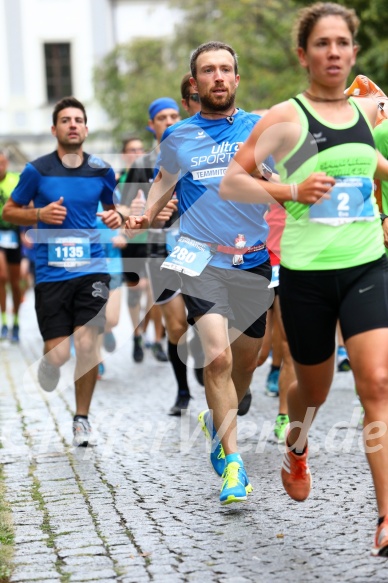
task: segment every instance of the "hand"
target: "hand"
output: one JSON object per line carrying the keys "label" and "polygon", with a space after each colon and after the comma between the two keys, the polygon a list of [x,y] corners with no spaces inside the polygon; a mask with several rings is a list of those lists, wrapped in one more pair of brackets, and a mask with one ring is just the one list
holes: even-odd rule
{"label": "hand", "polygon": [[384,236],[384,244],[387,249],[388,247],[388,220],[386,219],[384,219],[384,220],[382,223],[383,232]]}
{"label": "hand", "polygon": [[298,185],[298,192],[297,201],[303,204],[314,204],[319,203],[323,199],[329,199],[331,195],[327,192],[335,185],[335,179],[327,175],[323,172],[317,172],[312,174],[304,181]]}
{"label": "hand", "polygon": [[131,239],[137,235],[140,230],[148,229],[150,225],[148,217],[145,215],[140,216],[136,216],[130,215],[125,224],[124,233],[126,237]]}
{"label": "hand", "polygon": [[99,216],[104,224],[109,228],[112,229],[118,229],[122,224],[122,217],[115,209],[111,209],[111,210],[104,211],[97,213],[96,212],[96,216]]}
{"label": "hand", "polygon": [[127,243],[126,237],[122,234],[119,234],[118,236],[112,237],[111,242],[114,248],[118,248],[120,249],[126,247]]}
{"label": "hand", "polygon": [[155,222],[165,223],[166,222],[170,219],[173,214],[177,211],[178,205],[178,199],[174,198],[172,198],[157,216],[155,219]]}
{"label": "hand", "polygon": [[63,204],[64,198],[60,197],[58,201],[50,203],[44,207],[40,208],[39,216],[39,220],[47,224],[58,225],[62,225],[67,215],[67,209]]}
{"label": "hand", "polygon": [[129,213],[131,215],[143,215],[145,211],[146,199],[144,193],[141,189],[139,189],[136,196],[132,201],[130,206]]}

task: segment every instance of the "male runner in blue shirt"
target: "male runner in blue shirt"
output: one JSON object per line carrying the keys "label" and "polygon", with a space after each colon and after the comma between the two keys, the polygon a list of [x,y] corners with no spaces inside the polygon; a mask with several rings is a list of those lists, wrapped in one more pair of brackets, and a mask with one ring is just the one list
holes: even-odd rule
{"label": "male runner in blue shirt", "polygon": [[159,173],[150,191],[144,216],[130,216],[126,224],[129,231],[148,227],[176,190],[179,203],[181,236],[165,263],[165,267],[179,271],[190,323],[196,323],[205,353],[205,388],[209,410],[200,414],[199,419],[205,433],[212,441],[211,463],[216,472],[223,477],[220,499],[221,504],[244,501],[252,489],[237,448],[236,431],[236,414],[238,406],[248,389],[256,364],[256,360],[265,330],[266,311],[272,302],[273,292],[267,288],[271,278],[269,258],[265,244],[268,228],[263,217],[267,205],[246,205],[223,200],[218,196],[219,185],[229,162],[260,117],[235,108],[235,96],[239,81],[236,54],[230,46],[217,42],[202,44],[191,56],[191,84],[200,96],[201,111],[188,119],[177,123],[165,131],[161,145]]}
{"label": "male runner in blue shirt", "polygon": [[113,194],[115,187],[115,177],[113,169],[98,158],[90,156],[83,151],[83,143],[88,133],[86,112],[83,104],[73,97],[66,97],[56,104],[53,113],[52,135],[57,139],[57,150],[27,164],[14,191],[4,207],[3,218],[12,223],[20,225],[37,224],[35,305],[39,327],[44,341],[44,355],[39,364],[38,377],[41,386],[47,391],[55,390],[60,374],[59,369],[70,357],[70,336],[74,333],[74,342],[76,353],[75,382],[76,410],[73,423],[74,445],[84,446],[92,442],[91,428],[87,417],[97,377],[98,364],[97,335],[103,332],[105,321],[105,306],[109,293],[109,276],[106,262],[96,226],[97,205],[101,200],[104,211],[98,214],[109,228],[118,228],[122,223],[122,215],[116,211],[113,202]]}

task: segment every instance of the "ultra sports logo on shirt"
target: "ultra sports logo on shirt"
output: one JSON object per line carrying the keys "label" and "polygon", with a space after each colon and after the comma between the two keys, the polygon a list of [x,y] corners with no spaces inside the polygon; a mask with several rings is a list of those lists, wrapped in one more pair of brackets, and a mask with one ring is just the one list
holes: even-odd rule
{"label": "ultra sports logo on shirt", "polygon": [[[208,178],[219,178],[224,176],[227,167],[231,159],[239,148],[239,142],[232,142],[224,141],[219,144],[213,142],[210,148],[210,153],[202,152],[208,148],[204,147],[200,156],[195,156],[191,158],[191,168],[193,179],[194,181],[201,180]],[[192,170],[197,167],[201,167],[201,170]],[[219,166],[221,164],[224,166]]]}

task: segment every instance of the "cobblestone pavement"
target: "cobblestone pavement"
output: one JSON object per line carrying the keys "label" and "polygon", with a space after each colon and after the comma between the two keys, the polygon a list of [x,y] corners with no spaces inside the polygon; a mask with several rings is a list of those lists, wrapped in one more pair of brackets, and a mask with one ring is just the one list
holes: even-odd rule
{"label": "cobblestone pavement", "polygon": [[359,409],[355,404],[351,372],[337,374],[331,394],[312,431],[310,464],[313,477],[313,492],[305,503],[292,502],[282,489],[280,479],[281,451],[272,439],[272,427],[277,411],[277,400],[264,396],[264,385],[268,364],[254,374],[252,411],[239,421],[241,449],[254,491],[245,504],[220,507],[218,499],[220,480],[210,469],[204,439],[196,423],[197,413],[206,407],[203,390],[189,373],[194,397],[189,414],[180,420],[166,415],[176,393],[170,365],[157,362],[149,352],[141,365],[132,363],[130,329],[125,303],[118,331],[119,348],[105,359],[106,375],[97,385],[90,418],[100,437],[97,448],[72,448],[71,422],[74,405],[72,378],[74,360],[63,368],[59,389],[50,395],[40,389],[36,379],[36,363],[42,349],[30,292],[21,310],[21,346],[1,344],[1,385],[0,414],[3,447],[0,452],[6,483],[7,499],[12,505],[15,541],[13,582],[74,582],[89,581],[130,583],[211,582],[217,583],[318,582],[365,582],[388,581],[388,562],[369,555],[375,529],[376,513],[371,479],[360,442],[361,432],[357,425]]}

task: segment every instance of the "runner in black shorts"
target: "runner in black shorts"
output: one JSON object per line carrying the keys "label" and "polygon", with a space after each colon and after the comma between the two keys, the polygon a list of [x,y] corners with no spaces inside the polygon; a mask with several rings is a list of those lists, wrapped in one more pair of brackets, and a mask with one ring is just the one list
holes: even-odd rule
{"label": "runner in black shorts", "polygon": [[[73,333],[76,353],[75,382],[76,409],[73,424],[73,445],[83,446],[93,442],[88,414],[97,377],[99,359],[97,337],[104,330],[105,320],[104,310],[109,294],[109,276],[104,252],[97,235],[97,213],[99,201],[105,210],[98,213],[106,227],[117,229],[122,225],[122,215],[116,211],[113,202],[113,194],[116,184],[114,172],[107,164],[94,156],[88,156],[83,150],[83,143],[88,134],[86,114],[83,104],[73,97],[67,97],[56,104],[53,113],[52,134],[57,138],[57,150],[26,165],[18,184],[4,208],[3,217],[11,222],[21,225],[37,224],[36,263],[36,307],[39,326],[44,340],[44,355],[39,364],[38,379],[43,389],[50,391],[56,389],[60,376],[60,368],[70,357],[70,337]],[[35,208],[26,208],[32,201]]]}
{"label": "runner in black shorts", "polygon": [[[283,319],[294,363],[297,381],[288,390],[290,430],[287,436],[281,475],[284,488],[291,498],[301,502],[309,496],[312,480],[308,462],[308,432],[319,408],[327,399],[335,368],[335,329],[339,319],[360,400],[365,410],[364,425],[365,449],[374,484],[379,518],[372,554],[388,557],[388,277],[380,217],[374,194],[374,178],[388,180],[388,162],[376,149],[372,129],[377,118],[378,100],[368,98],[354,99],[346,94],[347,78],[356,60],[358,48],[355,38],[360,23],[354,11],[339,4],[320,2],[301,9],[295,29],[299,62],[308,75],[307,89],[289,100],[274,106],[255,127],[227,170],[221,190],[222,197],[247,203],[275,199],[284,205],[288,214],[281,244],[280,297]],[[274,157],[282,183],[262,185],[251,176],[270,153]]]}
{"label": "runner in black shorts", "polygon": [[165,268],[182,271],[182,288],[190,320],[196,321],[205,355],[204,381],[209,410],[202,412],[199,417],[202,429],[212,443],[211,462],[216,472],[223,477],[220,499],[222,505],[246,500],[252,488],[237,448],[236,423],[237,407],[249,388],[265,328],[265,312],[272,303],[273,293],[268,287],[271,277],[271,269],[265,243],[268,229],[263,217],[266,210],[266,205],[257,205],[253,208],[222,201],[218,195],[219,184],[228,164],[260,117],[235,108],[235,96],[239,80],[236,54],[230,46],[217,42],[209,42],[197,48],[190,59],[191,74],[190,83],[199,96],[201,112],[165,130],[160,147],[160,169],[151,189],[145,213],[141,216],[131,216],[127,222],[127,229],[147,228],[176,192],[179,201],[180,227],[181,235],[165,263]]}

